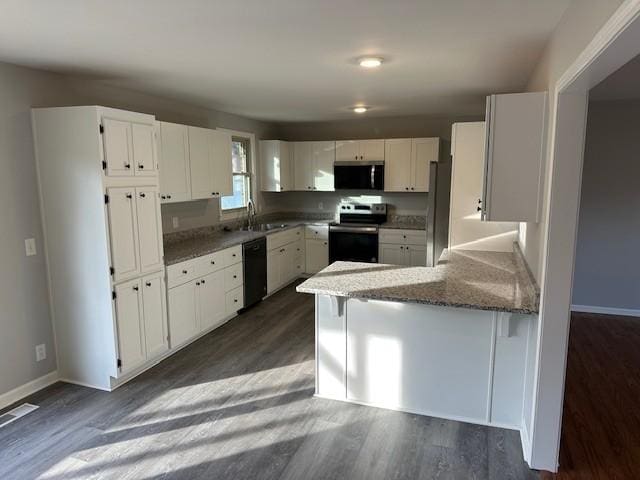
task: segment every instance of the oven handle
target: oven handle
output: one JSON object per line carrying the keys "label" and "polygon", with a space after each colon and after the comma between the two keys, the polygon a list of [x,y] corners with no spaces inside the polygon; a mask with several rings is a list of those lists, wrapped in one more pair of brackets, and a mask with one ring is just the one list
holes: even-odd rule
{"label": "oven handle", "polygon": [[374,234],[378,234],[378,227],[357,227],[335,226],[330,226],[329,231],[330,233],[334,232],[339,233],[353,233]]}

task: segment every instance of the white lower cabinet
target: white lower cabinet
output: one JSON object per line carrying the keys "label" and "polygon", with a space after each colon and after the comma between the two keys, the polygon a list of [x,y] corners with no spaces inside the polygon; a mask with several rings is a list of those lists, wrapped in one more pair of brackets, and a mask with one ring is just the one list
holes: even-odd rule
{"label": "white lower cabinet", "polygon": [[153,274],[114,286],[115,299],[116,321],[118,336],[118,346],[120,374],[128,373],[146,362],[167,350],[167,323],[165,297],[164,275],[162,271]]}
{"label": "white lower cabinet", "polygon": [[304,231],[301,227],[272,234],[267,237],[267,291],[269,294],[288,284],[304,272]]}
{"label": "white lower cabinet", "polygon": [[426,234],[424,230],[383,229],[380,229],[379,240],[379,263],[409,266],[426,266]]}
{"label": "white lower cabinet", "polygon": [[216,328],[243,307],[243,270],[241,246],[229,248],[206,256],[169,266],[167,272],[170,287],[168,291],[169,317],[171,348],[179,347],[194,339],[202,333]]}
{"label": "white lower cabinet", "polygon": [[171,348],[181,345],[198,334],[198,329],[196,288],[195,280],[169,289],[168,297],[170,337]]}
{"label": "white lower cabinet", "polygon": [[328,256],[328,240],[318,239],[306,239],[306,243],[305,247],[306,253],[306,272],[311,274],[316,273],[328,266],[329,261]]}

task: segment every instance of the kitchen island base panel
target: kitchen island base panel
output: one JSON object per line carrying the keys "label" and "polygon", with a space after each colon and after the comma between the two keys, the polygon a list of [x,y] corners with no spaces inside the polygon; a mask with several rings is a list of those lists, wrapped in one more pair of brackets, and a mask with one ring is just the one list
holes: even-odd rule
{"label": "kitchen island base panel", "polygon": [[521,430],[527,361],[532,315],[515,314],[407,303],[357,299],[316,294],[316,394],[321,397],[479,424]]}

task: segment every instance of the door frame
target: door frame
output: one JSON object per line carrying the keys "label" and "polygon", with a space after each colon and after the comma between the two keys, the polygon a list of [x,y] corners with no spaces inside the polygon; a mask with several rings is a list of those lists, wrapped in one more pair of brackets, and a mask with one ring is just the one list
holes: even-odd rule
{"label": "door frame", "polygon": [[626,0],[604,25],[570,67],[558,80],[550,96],[551,136],[549,140],[549,174],[546,181],[550,183],[544,194],[548,196],[548,215],[544,223],[545,233],[541,279],[541,294],[536,375],[529,449],[525,446],[525,456],[532,468],[557,472],[559,454],[565,377],[576,244],[589,90],[640,53],[640,0]]}

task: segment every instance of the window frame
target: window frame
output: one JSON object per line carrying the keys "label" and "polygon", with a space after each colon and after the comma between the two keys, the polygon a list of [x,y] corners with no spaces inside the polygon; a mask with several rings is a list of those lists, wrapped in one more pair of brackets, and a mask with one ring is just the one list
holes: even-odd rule
{"label": "window frame", "polygon": [[[234,130],[230,129],[218,128],[219,131],[223,131],[230,134],[232,138],[240,138],[249,141],[249,148],[246,169],[246,173],[240,174],[232,172],[232,176],[238,175],[242,175],[248,178],[249,190],[248,200],[253,201],[257,208],[255,199],[257,158],[256,157],[256,145],[255,134],[248,132]],[[220,217],[220,221],[231,220],[246,217],[246,206],[229,209],[222,209],[222,196],[219,203]],[[229,162],[233,161],[230,157]]]}

